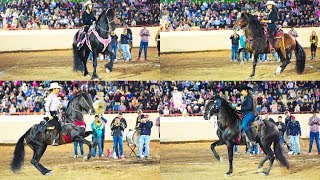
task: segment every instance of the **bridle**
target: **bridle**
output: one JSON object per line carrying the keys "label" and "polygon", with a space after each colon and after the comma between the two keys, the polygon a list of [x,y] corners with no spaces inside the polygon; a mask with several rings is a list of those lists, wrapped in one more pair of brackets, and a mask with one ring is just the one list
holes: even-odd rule
{"label": "bridle", "polygon": [[[108,26],[115,21],[114,19],[110,21],[108,17],[106,17],[108,25]],[[100,29],[105,32],[109,32],[110,31],[103,28],[97,24],[96,26]],[[106,9],[106,12],[110,9],[110,7],[107,11]]]}
{"label": "bridle", "polygon": [[[90,114],[92,110],[90,107],[89,103],[87,102],[86,98],[84,98],[82,94],[81,96],[83,97],[85,102],[88,107],[90,108],[88,112],[85,112],[89,114]],[[83,115],[83,112],[80,111],[76,109],[72,106],[71,105],[71,109],[74,111]]]}

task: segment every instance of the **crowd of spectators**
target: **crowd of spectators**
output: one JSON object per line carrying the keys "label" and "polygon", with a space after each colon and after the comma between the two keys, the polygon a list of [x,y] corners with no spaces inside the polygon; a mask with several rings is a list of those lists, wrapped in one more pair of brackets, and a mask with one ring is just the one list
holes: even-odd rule
{"label": "crowd of spectators", "polygon": [[[89,93],[94,101],[98,99],[106,101],[106,111],[111,112],[134,112],[138,109],[153,111],[163,110],[165,114],[198,114],[203,112],[206,100],[216,95],[220,95],[227,99],[234,108],[240,108],[243,97],[237,88],[244,82],[224,82],[217,81],[213,82],[167,81],[127,81],[105,82],[70,81],[66,82],[59,82],[63,89],[60,91],[59,96],[63,107],[67,107],[68,101],[72,99],[74,95],[80,92],[85,92]],[[282,113],[287,110],[294,113],[310,112],[315,109],[319,111],[320,107],[320,82],[298,82],[286,81],[264,82],[249,82],[248,86],[252,87],[254,96],[257,100],[257,105],[256,110],[260,113]],[[10,81],[0,82],[0,112],[8,113],[25,112],[43,112],[44,104],[46,97],[50,92],[46,89],[50,86],[50,81],[36,81],[32,82]]]}
{"label": "crowd of spectators", "polygon": [[[234,23],[241,14],[242,12],[247,11],[257,16],[261,19],[266,18],[267,15],[265,7],[266,0],[262,1],[242,0],[235,2],[228,2],[215,0],[201,1],[183,0],[169,1],[167,0],[161,3],[161,15],[165,21],[167,30],[175,30],[186,31],[194,26],[198,26],[203,29],[209,29],[232,28]],[[320,26],[320,0],[301,0],[297,1],[291,0],[279,0],[276,1],[279,12],[278,13],[278,19],[277,24],[286,27],[295,27]]]}
{"label": "crowd of spectators", "polygon": [[[73,28],[82,26],[82,15],[84,2],[78,2],[67,0],[24,0],[22,1],[15,0],[11,1],[0,1],[0,28],[15,28],[38,29],[45,24],[50,28]],[[155,25],[159,25],[160,17],[160,6],[159,1],[153,0],[96,0],[93,5],[95,14],[98,17],[103,10],[112,7],[115,11],[120,26],[126,24],[130,26],[137,26],[146,25],[150,26]]]}

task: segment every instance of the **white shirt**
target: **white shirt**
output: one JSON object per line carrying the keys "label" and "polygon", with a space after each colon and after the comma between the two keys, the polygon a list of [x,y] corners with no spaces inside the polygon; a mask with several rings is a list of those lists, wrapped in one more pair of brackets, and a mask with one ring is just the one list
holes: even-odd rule
{"label": "white shirt", "polygon": [[60,102],[56,94],[52,93],[50,93],[50,94],[47,98],[47,100],[45,104],[45,110],[46,112],[45,116],[48,117],[50,116],[50,111],[57,111],[59,106]]}

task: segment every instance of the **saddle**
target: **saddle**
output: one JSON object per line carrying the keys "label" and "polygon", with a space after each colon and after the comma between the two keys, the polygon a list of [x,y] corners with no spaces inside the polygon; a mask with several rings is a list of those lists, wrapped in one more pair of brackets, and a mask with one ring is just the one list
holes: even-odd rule
{"label": "saddle", "polygon": [[[244,133],[245,135],[245,133],[242,129],[242,121],[244,117],[244,114],[242,112],[238,111],[237,110],[238,117],[239,115],[239,120],[237,126],[237,131],[239,134],[240,135],[236,136],[235,140],[234,140],[236,144],[240,145],[241,141],[241,138]],[[253,126],[253,124],[252,126],[253,122],[255,122],[257,118],[255,118],[255,119],[249,126],[249,127]]]}
{"label": "saddle", "polygon": [[[93,24],[89,29],[87,33],[86,33],[84,38],[82,39],[81,44],[85,44],[86,43],[91,52],[92,50],[92,48],[90,42],[90,36],[92,32],[98,40],[98,41],[104,45],[104,47],[102,51],[103,52],[104,52],[109,44],[110,44],[111,40],[112,40],[110,35],[109,34],[107,39],[102,38],[95,29],[95,27]],[[80,42],[80,38],[81,34],[85,33],[84,32],[84,28],[86,27],[82,27],[79,32],[78,35],[77,39],[77,43]]]}

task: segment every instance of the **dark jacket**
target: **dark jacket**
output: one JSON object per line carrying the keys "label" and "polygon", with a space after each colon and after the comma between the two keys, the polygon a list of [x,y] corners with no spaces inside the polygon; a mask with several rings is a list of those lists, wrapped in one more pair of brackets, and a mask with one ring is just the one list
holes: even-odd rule
{"label": "dark jacket", "polygon": [[111,44],[117,44],[118,37],[115,33],[115,35],[111,35],[112,41],[111,39]]}
{"label": "dark jacket", "polygon": [[[281,124],[280,122],[276,122],[276,124],[279,130],[281,136],[283,136],[286,130],[286,128],[285,123],[281,122]],[[279,127],[280,124],[280,128]]]}
{"label": "dark jacket", "polygon": [[252,113],[253,107],[253,100],[252,96],[248,94],[245,98],[243,102],[242,101],[241,110],[245,115],[245,113],[251,111]]}
{"label": "dark jacket", "polygon": [[239,45],[239,40],[240,38],[238,34],[235,35],[237,36],[231,35],[230,38],[232,41],[232,45]]}
{"label": "dark jacket", "polygon": [[88,25],[91,26],[94,20],[95,22],[96,20],[96,19],[93,12],[92,11],[89,15],[85,10],[82,15],[82,20],[84,25]]}
{"label": "dark jacket", "polygon": [[153,122],[149,120],[145,123],[140,123],[139,128],[141,130],[141,134],[139,135],[149,135],[149,137],[151,133],[151,129],[153,125]]}
{"label": "dark jacket", "polygon": [[133,40],[132,37],[133,39],[132,34],[132,30],[129,28],[127,28],[127,33],[129,36],[129,40],[132,41]]}
{"label": "dark jacket", "polygon": [[292,122],[294,121],[289,121],[287,125],[287,129],[285,130],[287,130],[287,134],[293,136],[295,136],[300,135],[301,137],[301,130],[300,123],[298,121]]}
{"label": "dark jacket", "polygon": [[268,27],[268,29],[276,30],[275,29],[277,28],[275,23],[277,20],[278,13],[276,13],[278,12],[274,9],[273,8],[268,17],[268,20],[271,20],[271,23],[267,23]]}
{"label": "dark jacket", "polygon": [[120,121],[119,125],[116,125],[115,122],[116,118],[115,117],[112,121],[110,126],[112,131],[112,135],[115,136],[122,136],[124,130],[127,126],[126,120],[123,117]]}
{"label": "dark jacket", "polygon": [[273,122],[271,123],[276,124],[274,120],[275,119],[269,118],[268,121]]}
{"label": "dark jacket", "polygon": [[121,36],[120,43],[123,44],[128,44],[130,38],[128,34],[129,33],[125,34],[121,34]]}

